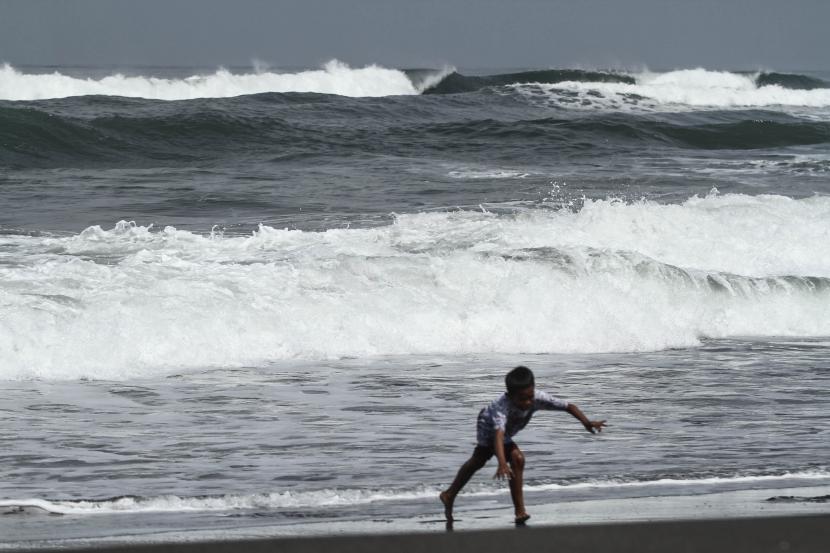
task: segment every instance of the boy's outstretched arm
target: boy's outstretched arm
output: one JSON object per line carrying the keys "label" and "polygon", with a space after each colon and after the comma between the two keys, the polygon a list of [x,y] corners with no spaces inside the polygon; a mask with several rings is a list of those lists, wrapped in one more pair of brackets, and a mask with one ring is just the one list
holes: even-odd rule
{"label": "boy's outstretched arm", "polygon": [[582,411],[578,408],[576,404],[570,403],[566,410],[568,412],[582,423],[586,430],[592,433],[601,432],[603,427],[605,426],[605,420],[597,421],[592,421],[587,418]]}

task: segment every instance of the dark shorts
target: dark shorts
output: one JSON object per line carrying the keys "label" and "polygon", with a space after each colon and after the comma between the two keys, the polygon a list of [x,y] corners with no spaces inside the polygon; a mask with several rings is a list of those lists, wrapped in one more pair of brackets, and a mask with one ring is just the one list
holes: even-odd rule
{"label": "dark shorts", "polygon": [[[480,446],[480,445],[475,448],[473,455],[477,457],[482,457],[488,462],[495,454],[495,449],[491,446]],[[505,456],[509,464],[511,461],[511,455],[512,451],[518,449],[518,447],[514,442],[505,443],[504,446]]]}

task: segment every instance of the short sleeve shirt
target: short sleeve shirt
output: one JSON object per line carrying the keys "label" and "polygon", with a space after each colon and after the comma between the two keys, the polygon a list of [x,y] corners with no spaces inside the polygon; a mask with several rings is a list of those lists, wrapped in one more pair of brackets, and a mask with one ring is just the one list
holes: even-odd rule
{"label": "short sleeve shirt", "polygon": [[522,410],[516,407],[506,393],[492,402],[479,413],[477,424],[477,442],[479,446],[492,447],[496,432],[500,429],[504,431],[505,437],[505,443],[512,443],[512,437],[525,427],[531,419],[536,410],[567,410],[569,402],[541,391],[535,391],[533,403],[529,410]]}

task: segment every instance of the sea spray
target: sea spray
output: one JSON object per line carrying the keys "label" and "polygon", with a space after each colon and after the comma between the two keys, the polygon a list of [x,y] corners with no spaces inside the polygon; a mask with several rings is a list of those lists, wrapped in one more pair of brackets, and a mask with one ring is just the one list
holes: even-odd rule
{"label": "sea spray", "polygon": [[376,355],[643,351],[696,345],[704,337],[830,335],[830,256],[828,241],[814,239],[830,232],[830,200],[820,197],[796,200],[779,196],[712,195],[672,206],[649,202],[587,201],[580,210],[535,209],[500,215],[484,212],[460,212],[402,215],[385,227],[307,232],[262,227],[250,237],[204,236],[168,227],[160,231],[122,222],[109,232],[94,226],[73,237],[2,236],[3,250],[16,252],[18,263],[0,268],[0,302],[4,315],[0,328],[1,378],[123,378],[205,367],[232,366],[289,359],[319,359]]}
{"label": "sea spray", "polygon": [[547,102],[551,105],[581,109],[598,109],[632,111],[647,110],[651,111],[707,109],[730,109],[800,107],[823,108],[830,107],[830,85],[813,78],[813,88],[800,87],[792,88],[782,86],[780,78],[774,83],[761,79],[761,75],[746,74],[722,71],[713,71],[699,68],[673,71],[661,73],[645,72],[633,75],[635,82],[598,82],[586,80],[576,80],[551,83],[542,83],[531,81],[513,83],[508,88],[523,94],[537,102]]}
{"label": "sea spray", "polygon": [[[260,69],[249,73],[237,73],[221,68],[210,74],[196,74],[183,78],[164,78],[149,76],[129,76],[115,74],[100,78],[79,78],[63,74],[57,71],[46,74],[25,73],[7,64],[0,68],[0,100],[35,100],[92,95],[134,97],[165,100],[178,100],[225,97],[272,92],[306,92],[365,97],[416,94],[420,92],[403,71],[371,65],[355,68],[333,59],[320,69],[292,72],[279,72]],[[432,76],[425,79],[424,86],[428,86],[436,77]],[[440,78],[442,71],[434,71]]]}
{"label": "sea spray", "polygon": [[48,73],[26,72],[6,63],[0,67],[0,100],[27,101],[94,95],[167,100],[187,100],[201,98],[220,98],[263,93],[317,93],[356,97],[370,97],[427,94],[453,94],[490,89],[513,89],[533,95],[541,89],[547,91],[560,107],[605,107],[613,109],[625,106],[687,108],[728,108],[790,106],[830,107],[830,83],[807,75],[772,73],[743,73],[707,70],[702,68],[657,72],[627,73],[558,69],[480,76],[463,76],[450,65],[435,69],[405,70],[383,67],[375,64],[354,68],[333,58],[318,69],[283,71],[270,68],[261,62],[255,62],[253,71],[241,72],[221,68],[180,77],[164,77],[115,73],[101,77],[79,77],[55,71]]}

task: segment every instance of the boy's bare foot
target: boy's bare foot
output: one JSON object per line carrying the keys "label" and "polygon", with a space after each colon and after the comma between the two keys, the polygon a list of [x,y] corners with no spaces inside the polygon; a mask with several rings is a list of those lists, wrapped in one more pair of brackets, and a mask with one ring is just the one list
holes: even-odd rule
{"label": "boy's bare foot", "polygon": [[444,506],[445,515],[447,522],[452,523],[454,519],[453,518],[453,508],[454,498],[451,498],[446,491],[439,493],[439,498]]}
{"label": "boy's bare foot", "polygon": [[515,524],[519,526],[521,526],[525,524],[527,520],[531,518],[530,515],[525,512],[525,513],[520,514],[516,515],[515,520]]}

